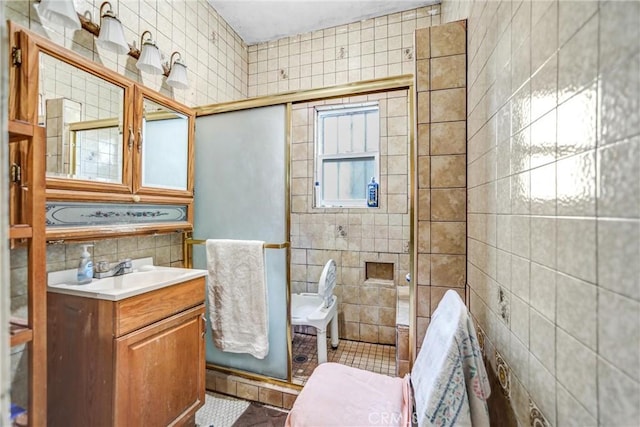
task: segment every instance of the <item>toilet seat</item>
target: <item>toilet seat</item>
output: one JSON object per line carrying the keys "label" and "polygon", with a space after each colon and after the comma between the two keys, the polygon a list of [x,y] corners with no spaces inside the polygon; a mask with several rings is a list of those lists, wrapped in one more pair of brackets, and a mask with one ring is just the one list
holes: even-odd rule
{"label": "toilet seat", "polygon": [[336,349],[339,343],[337,313],[337,298],[333,293],[336,283],[336,265],[335,261],[331,259],[326,264],[321,275],[318,285],[318,293],[303,293],[291,295],[291,325],[313,326],[317,331],[317,342],[318,362],[319,364],[327,362],[327,355],[326,332],[327,326],[331,321],[331,343],[333,348]]}

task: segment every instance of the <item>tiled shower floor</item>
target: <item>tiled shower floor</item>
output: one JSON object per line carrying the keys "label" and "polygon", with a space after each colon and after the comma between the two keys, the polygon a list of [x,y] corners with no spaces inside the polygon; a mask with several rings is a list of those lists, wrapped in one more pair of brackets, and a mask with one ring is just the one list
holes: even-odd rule
{"label": "tiled shower floor", "polygon": [[[395,360],[396,347],[391,345],[373,344],[340,339],[338,349],[333,350],[328,338],[327,347],[327,358],[329,362],[334,362],[391,376],[395,376],[396,369]],[[303,334],[295,333],[293,339],[293,375],[292,382],[303,386],[317,365],[316,336]],[[305,362],[296,361],[300,356],[307,357]]]}

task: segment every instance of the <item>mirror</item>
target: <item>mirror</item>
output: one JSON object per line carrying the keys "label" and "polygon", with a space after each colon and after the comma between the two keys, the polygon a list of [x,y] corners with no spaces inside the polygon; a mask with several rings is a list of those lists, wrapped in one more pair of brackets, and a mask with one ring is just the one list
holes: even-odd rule
{"label": "mirror", "polygon": [[188,152],[189,123],[187,116],[144,97],[143,106],[142,135],[143,142],[142,147],[142,186],[178,190],[186,190],[188,174]]}
{"label": "mirror", "polygon": [[47,177],[53,177],[92,180],[113,183],[122,183],[123,159],[123,123],[124,89],[45,53],[41,52],[39,64],[39,124],[46,126],[47,159],[46,163]]}

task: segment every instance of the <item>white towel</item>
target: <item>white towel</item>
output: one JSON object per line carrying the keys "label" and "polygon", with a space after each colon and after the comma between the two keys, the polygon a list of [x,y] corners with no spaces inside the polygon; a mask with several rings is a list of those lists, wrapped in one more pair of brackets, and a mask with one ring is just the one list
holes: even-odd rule
{"label": "white towel", "polygon": [[259,359],[263,359],[268,353],[268,315],[263,241],[215,240],[206,240],[208,278],[209,315],[211,323],[214,343],[221,351],[237,353],[248,353]]}
{"label": "white towel", "polygon": [[432,317],[426,336],[411,373],[411,380],[414,390],[414,396],[419,426],[471,426],[478,427],[489,426],[488,408],[486,401],[490,394],[490,387],[472,321],[467,309],[457,292],[449,289],[443,297]]}

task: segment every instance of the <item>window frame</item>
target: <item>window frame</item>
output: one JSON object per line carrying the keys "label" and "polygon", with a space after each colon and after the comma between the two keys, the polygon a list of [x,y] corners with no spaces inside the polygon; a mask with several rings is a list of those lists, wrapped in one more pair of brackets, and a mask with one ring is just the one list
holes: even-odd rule
{"label": "window frame", "polygon": [[[368,208],[367,203],[366,190],[364,199],[324,199],[324,185],[323,166],[326,161],[368,159],[372,159],[374,163],[374,178],[378,184],[380,180],[380,107],[377,101],[358,103],[315,106],[315,119],[314,162],[315,168],[313,192],[314,208]],[[375,151],[367,151],[347,153],[324,154],[324,129],[323,122],[325,117],[336,117],[360,113],[365,114],[371,111],[376,111],[378,118],[378,135]],[[371,178],[367,176],[367,182]]]}

